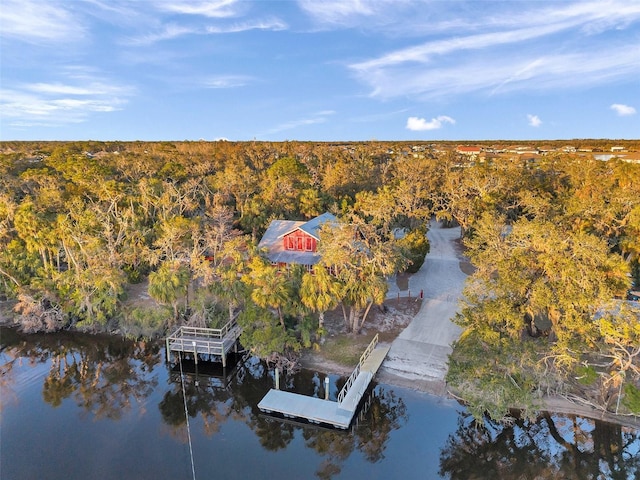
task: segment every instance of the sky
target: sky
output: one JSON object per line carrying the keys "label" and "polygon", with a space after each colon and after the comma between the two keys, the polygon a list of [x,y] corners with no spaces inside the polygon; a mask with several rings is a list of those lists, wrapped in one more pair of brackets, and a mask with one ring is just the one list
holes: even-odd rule
{"label": "sky", "polygon": [[290,140],[329,141],[402,140],[565,139],[589,138],[640,139],[640,0],[521,1],[287,0],[273,1],[197,0],[2,0],[0,7],[0,140]]}

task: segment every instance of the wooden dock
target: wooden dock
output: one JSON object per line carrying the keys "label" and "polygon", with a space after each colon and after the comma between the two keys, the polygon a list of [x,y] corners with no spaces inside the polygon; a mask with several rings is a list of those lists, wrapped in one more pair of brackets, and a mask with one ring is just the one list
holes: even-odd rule
{"label": "wooden dock", "polygon": [[336,401],[330,401],[275,389],[271,389],[259,403],[258,407],[262,412],[272,414],[280,414],[286,418],[302,420],[317,424],[329,425],[346,430],[350,425],[358,407],[369,385],[385,358],[390,347],[379,347],[377,334],[362,355],[358,364],[339,393]]}
{"label": "wooden dock", "polygon": [[172,334],[166,338],[166,352],[168,361],[171,351],[175,352],[192,353],[196,362],[199,355],[207,355],[219,359],[225,368],[228,351],[237,346],[237,341],[241,333],[241,329],[234,319],[220,329],[216,329],[196,327],[181,326]]}

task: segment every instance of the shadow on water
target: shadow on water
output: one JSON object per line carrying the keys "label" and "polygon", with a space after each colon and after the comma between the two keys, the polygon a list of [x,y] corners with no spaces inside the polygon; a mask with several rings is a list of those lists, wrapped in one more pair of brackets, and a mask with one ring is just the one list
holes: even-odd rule
{"label": "shadow on water", "polygon": [[[559,478],[580,480],[593,479],[620,479],[630,480],[640,478],[640,432],[634,429],[578,416],[556,415],[545,412],[534,421],[516,416],[511,426],[501,425],[487,420],[484,425],[479,425],[468,412],[459,414],[457,431],[450,435],[441,451],[439,474],[453,480],[482,479],[555,479]],[[482,470],[470,475],[478,465],[482,465]]]}
{"label": "shadow on water", "polygon": [[[219,472],[221,456],[232,455],[241,466],[244,458],[260,458],[271,467],[251,470],[255,478],[270,478],[281,465],[271,454],[288,455],[287,468],[300,468],[299,475],[311,468],[320,479],[342,476],[370,477],[373,472],[391,479],[395,472],[432,471],[430,475],[453,479],[523,479],[527,478],[608,479],[634,479],[640,476],[640,431],[574,416],[543,414],[535,421],[517,418],[508,426],[487,422],[480,427],[464,409],[456,413],[455,407],[437,406],[430,397],[387,386],[373,384],[352,427],[347,431],[289,423],[261,415],[256,405],[274,384],[274,372],[255,357],[237,355],[226,369],[216,364],[183,360],[181,376],[178,364],[164,364],[164,352],[159,344],[127,341],[116,337],[61,333],[50,335],[27,335],[6,328],[0,329],[0,406],[2,410],[2,459],[4,473],[21,472],[36,479],[56,464],[58,478],[81,478],[92,466],[62,461],[72,446],[53,434],[34,436],[28,432],[47,432],[58,424],[90,444],[92,451],[103,449],[122,462],[111,461],[102,478],[134,478],[139,459],[125,443],[115,451],[110,435],[136,434],[138,439],[154,439],[147,446],[157,452],[153,466],[156,472],[183,471],[184,462],[176,467],[176,458],[184,459],[181,448],[187,441],[182,381],[192,430],[199,440],[196,458],[203,473]],[[305,370],[281,377],[281,388],[324,399],[325,373]],[[346,378],[329,374],[329,398],[334,401]],[[225,454],[218,451],[229,434],[235,439]],[[309,465],[298,466],[300,456],[313,459]],[[437,456],[428,464],[429,450],[437,450]],[[452,418],[449,423],[439,423],[439,416]],[[426,438],[442,438],[429,444]]]}
{"label": "shadow on water", "polygon": [[105,418],[116,420],[129,410],[134,403],[142,403],[158,385],[156,369],[160,362],[159,347],[143,342],[132,342],[114,336],[86,335],[64,332],[53,335],[41,334],[26,335],[11,329],[2,328],[2,365],[0,369],[3,390],[12,391],[13,368],[27,358],[31,365],[49,366],[42,387],[42,400],[54,407],[60,406],[65,399],[73,399],[79,408],[98,419]]}
{"label": "shadow on water", "polygon": [[[226,422],[243,422],[252,429],[265,451],[285,450],[299,432],[306,447],[315,451],[323,460],[317,475],[322,478],[329,478],[341,470],[341,463],[346,461],[353,452],[358,451],[370,462],[377,462],[382,456],[391,431],[400,428],[407,419],[404,403],[393,391],[380,386],[372,390],[357,424],[349,432],[325,430],[314,427],[288,424],[261,416],[257,404],[274,383],[274,372],[256,358],[237,356],[230,361],[231,368],[222,368],[219,364],[188,359],[182,360],[182,376],[178,363],[163,364],[162,350],[158,345],[129,341],[114,337],[64,333],[52,335],[25,335],[10,329],[2,329],[2,370],[3,392],[11,388],[13,367],[23,361],[45,368],[41,400],[57,409],[67,398],[73,400],[81,414],[114,421],[121,419],[133,405],[143,403],[154,390],[163,388],[161,379],[166,376],[166,386],[158,404],[162,422],[173,438],[184,441],[186,421],[182,385],[183,381],[188,415],[200,420],[205,436],[214,436]],[[302,371],[294,375],[282,375],[282,387],[305,394],[324,397],[324,382],[318,372]],[[330,375],[330,395],[334,400],[346,378]]]}
{"label": "shadow on water", "polygon": [[[222,424],[231,418],[246,423],[255,433],[264,449],[273,452],[286,449],[296,436],[296,432],[301,433],[306,447],[315,451],[322,459],[321,465],[316,475],[321,478],[330,478],[341,471],[341,466],[355,451],[360,452],[367,461],[374,463],[381,459],[392,431],[401,427],[408,418],[403,400],[392,391],[380,386],[370,387],[367,395],[363,401],[357,418],[349,431],[323,428],[318,426],[288,421],[264,415],[257,409],[257,405],[264,395],[274,384],[274,372],[262,362],[253,357],[236,357],[237,363],[228,362],[235,367],[230,369],[200,361],[196,364],[192,359],[182,360],[183,379],[189,417],[202,417],[208,436],[218,432]],[[179,364],[169,364],[173,386],[165,394],[159,406],[164,422],[182,432],[185,421]],[[324,374],[303,370],[293,375],[282,375],[281,387],[287,390],[324,399]],[[347,377],[330,376],[330,397],[334,400]]]}

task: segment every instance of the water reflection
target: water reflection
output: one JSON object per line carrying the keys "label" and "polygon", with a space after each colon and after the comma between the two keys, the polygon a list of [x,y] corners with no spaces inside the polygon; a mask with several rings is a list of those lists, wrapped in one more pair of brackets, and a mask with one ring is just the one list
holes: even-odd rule
{"label": "water reflection", "polygon": [[[453,479],[518,479],[522,478],[551,479],[640,479],[640,434],[637,430],[581,417],[543,414],[534,422],[518,417],[511,426],[498,425],[487,420],[483,426],[477,424],[469,414],[461,413],[456,432],[450,435],[441,453],[440,475]],[[477,465],[482,465],[482,470],[477,469]]]}
{"label": "water reflection", "polygon": [[[174,427],[176,438],[182,438],[186,422],[182,393],[182,381],[184,386],[189,417],[202,417],[207,435],[218,432],[222,423],[232,419],[245,422],[257,436],[261,445],[265,450],[274,452],[287,449],[300,430],[306,446],[322,457],[320,468],[316,473],[320,478],[330,478],[341,471],[341,465],[356,451],[360,452],[367,461],[374,463],[382,459],[392,431],[401,427],[408,418],[404,401],[391,390],[381,386],[372,386],[369,390],[360,414],[349,432],[290,422],[262,415],[256,407],[264,395],[274,385],[274,371],[267,369],[265,364],[252,357],[246,357],[230,372],[222,368],[188,359],[170,366],[172,384],[159,406],[164,422]],[[303,370],[294,375],[281,375],[281,387],[289,391],[324,398],[324,376],[316,372]],[[330,397],[334,400],[345,381],[344,377],[330,376]]]}
{"label": "water reflection", "polygon": [[133,403],[142,404],[158,384],[158,379],[154,369],[160,363],[159,347],[142,342],[131,342],[109,336],[82,336],[65,333],[53,335],[25,335],[10,329],[2,329],[2,354],[6,359],[0,368],[3,389],[12,390],[14,366],[27,359],[32,366],[48,364],[48,372],[45,376],[42,389],[42,399],[53,407],[59,407],[65,399],[73,399],[82,410],[98,419],[107,418],[116,420],[129,410]]}
{"label": "water reflection", "polygon": [[[186,423],[185,410],[185,402],[188,415],[192,418],[201,418],[204,432],[207,436],[211,436],[218,432],[222,424],[230,420],[244,420],[244,416],[235,409],[239,408],[234,396],[232,382],[240,372],[240,367],[224,368],[219,364],[207,362],[201,362],[197,364],[191,359],[185,359],[180,362],[172,363],[167,365],[169,373],[169,386],[158,406],[164,423],[171,428],[172,434],[177,438],[183,438]],[[230,364],[234,365],[233,356],[229,355]]]}
{"label": "water reflection", "polygon": [[[159,345],[125,341],[114,337],[60,333],[52,335],[24,335],[9,329],[0,329],[0,405],[3,409],[1,462],[8,477],[41,478],[90,478],[92,462],[63,462],[76,438],[89,445],[83,458],[93,459],[91,452],[110,452],[109,471],[104,471],[102,478],[138,478],[132,472],[140,463],[139,452],[128,447],[125,440],[131,436],[137,447],[147,449],[155,461],[144,469],[154,468],[158,479],[172,471],[177,479],[188,466],[186,418],[182,390],[183,384],[199,470],[206,477],[244,478],[269,478],[288,475],[292,478],[394,478],[425,472],[425,478],[440,477],[454,479],[506,478],[633,479],[640,477],[640,431],[578,417],[545,414],[534,422],[517,418],[510,427],[488,423],[479,427],[465,411],[456,412],[453,406],[439,405],[430,397],[383,385],[372,385],[367,402],[351,429],[342,431],[284,422],[261,414],[256,405],[274,384],[274,372],[254,357],[237,357],[237,367],[227,368],[186,359],[182,363],[164,364],[164,352]],[[295,375],[281,375],[281,388],[321,398],[325,396],[324,372],[302,371]],[[346,378],[329,375],[329,397],[334,400]],[[55,433],[61,424],[73,434],[73,441]],[[260,457],[254,468],[246,459]],[[117,448],[111,438],[124,440]],[[230,470],[221,471],[227,461]],[[244,468],[242,477],[236,469]]]}
{"label": "water reflection", "polygon": [[311,427],[304,430],[303,435],[306,446],[315,450],[323,459],[320,467],[316,473],[319,478],[331,478],[341,472],[341,465],[356,451],[360,452],[368,462],[376,463],[384,458],[384,452],[390,440],[391,432],[402,427],[408,418],[405,403],[391,390],[378,386],[370,391],[361,408],[365,409],[358,417],[349,435],[342,431],[320,429]]}

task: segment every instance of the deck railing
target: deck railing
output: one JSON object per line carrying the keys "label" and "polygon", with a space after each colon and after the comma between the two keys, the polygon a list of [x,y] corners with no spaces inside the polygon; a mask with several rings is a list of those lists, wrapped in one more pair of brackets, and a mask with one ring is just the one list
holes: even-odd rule
{"label": "deck railing", "polygon": [[212,340],[206,341],[184,337],[172,338],[170,341],[170,349],[176,351],[180,351],[188,353],[194,353],[212,355],[224,355],[224,346],[222,340]]}
{"label": "deck railing", "polygon": [[204,338],[209,338],[219,340],[221,340],[227,336],[231,330],[238,326],[235,319],[230,321],[221,328],[217,329],[200,327],[180,326],[169,338],[176,339],[186,336],[194,336]]}
{"label": "deck railing", "polygon": [[240,336],[240,328],[234,318],[221,328],[217,329],[199,327],[181,326],[172,334],[166,338],[167,353],[170,350],[203,354],[225,356],[225,343],[229,342],[233,343]]}
{"label": "deck railing", "polygon": [[347,380],[345,384],[339,393],[337,399],[338,403],[342,403],[349,390],[357,378],[360,372],[362,365],[366,360],[377,345],[379,338],[377,333],[370,343],[361,356],[357,366],[355,368]]}

